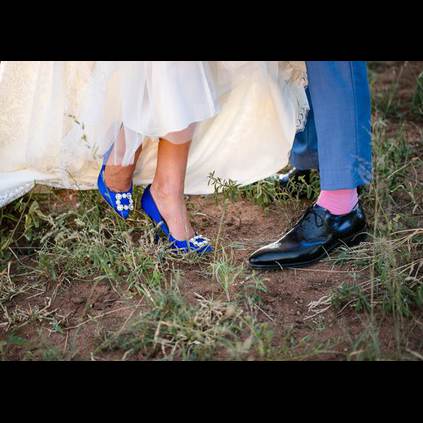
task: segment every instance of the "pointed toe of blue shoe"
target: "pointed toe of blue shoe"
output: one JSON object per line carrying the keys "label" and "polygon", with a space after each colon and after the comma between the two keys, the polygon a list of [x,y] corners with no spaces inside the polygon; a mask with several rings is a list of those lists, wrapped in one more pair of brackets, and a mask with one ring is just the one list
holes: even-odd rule
{"label": "pointed toe of blue shoe", "polygon": [[[213,252],[214,250],[209,239],[201,235],[197,235],[188,241],[183,241],[186,243],[183,247],[184,250],[189,251],[195,251],[201,254],[204,254]],[[176,241],[176,243],[180,243],[180,241]]]}

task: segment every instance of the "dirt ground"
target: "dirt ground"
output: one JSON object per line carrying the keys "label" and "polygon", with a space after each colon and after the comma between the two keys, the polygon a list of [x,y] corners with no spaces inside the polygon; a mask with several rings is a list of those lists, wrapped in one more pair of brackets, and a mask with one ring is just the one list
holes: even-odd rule
{"label": "dirt ground", "polygon": [[[347,309],[341,313],[330,308],[325,312],[313,318],[309,306],[343,283],[358,283],[369,278],[368,271],[358,271],[349,263],[336,264],[335,260],[326,260],[310,268],[259,273],[268,291],[261,294],[259,319],[270,324],[274,332],[273,344],[276,349],[288,341],[296,345],[296,358],[306,357],[311,360],[345,360],[347,351],[351,351],[351,342],[367,327],[369,315]],[[10,360],[21,360],[28,351],[32,351],[35,357],[43,341],[61,351],[74,351],[65,358],[75,360],[97,360],[122,359],[122,352],[104,352],[93,354],[101,332],[122,330],[136,312],[144,308],[142,296],[133,295],[122,296],[112,285],[105,283],[88,284],[84,281],[59,282],[52,280],[47,283],[47,291],[14,298],[11,304],[16,307],[39,309],[45,307],[62,317],[60,332],[51,331],[51,325],[32,321],[22,327],[14,335],[27,341],[24,347],[18,343],[8,347],[5,359]],[[196,228],[211,239],[216,239],[220,231],[220,243],[231,251],[237,264],[247,267],[247,259],[250,253],[260,246],[275,240],[295,222],[311,202],[303,201],[270,206],[265,209],[246,200],[241,200],[235,203],[229,202],[226,209],[212,197],[196,197],[190,199],[190,208]],[[204,273],[198,271],[198,264],[179,263],[179,269],[184,273],[184,283],[180,285],[184,296],[193,302],[198,294],[207,298],[218,298],[223,295],[221,288],[213,281],[204,277]],[[396,80],[401,64],[396,62],[381,62],[373,67],[378,76],[376,90],[383,90]],[[410,62],[401,80],[400,96],[410,96],[415,87],[416,76],[423,70],[423,62]],[[394,348],[391,319],[387,315],[380,328],[381,347],[386,351]],[[414,144],[416,153],[423,153],[422,142],[418,128],[421,122],[411,122],[408,131],[409,141]],[[423,332],[422,325],[410,325],[409,349],[414,351],[420,348]],[[10,333],[0,326],[0,340],[9,337]],[[72,204],[73,193],[64,193]],[[143,359],[135,355],[131,359]],[[307,354],[311,347],[314,353]]]}

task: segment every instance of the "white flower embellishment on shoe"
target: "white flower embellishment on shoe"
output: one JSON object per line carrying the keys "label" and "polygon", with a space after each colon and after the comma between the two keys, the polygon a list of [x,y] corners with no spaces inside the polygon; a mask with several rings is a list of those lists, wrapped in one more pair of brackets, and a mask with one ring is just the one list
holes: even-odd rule
{"label": "white flower embellishment on shoe", "polygon": [[204,236],[198,235],[194,237],[189,241],[189,242],[195,246],[196,248],[200,248],[210,245],[210,240]]}
{"label": "white flower embellishment on shoe", "polygon": [[[116,193],[115,199],[116,197],[116,207],[118,211],[128,211],[128,210],[132,211],[134,208],[133,202],[132,195],[131,193],[125,193],[119,194],[121,193],[117,194]],[[121,201],[124,200],[126,201]]]}

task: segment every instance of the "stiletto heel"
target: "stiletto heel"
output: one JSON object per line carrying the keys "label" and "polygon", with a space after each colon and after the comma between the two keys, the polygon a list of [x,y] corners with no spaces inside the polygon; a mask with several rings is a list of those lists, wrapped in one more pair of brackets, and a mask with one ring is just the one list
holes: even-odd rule
{"label": "stiletto heel", "polygon": [[141,201],[141,207],[156,226],[157,231],[166,237],[170,243],[171,249],[185,253],[194,252],[201,254],[212,252],[213,248],[210,243],[209,239],[201,235],[196,235],[188,241],[184,241],[176,240],[171,234],[167,224],[163,217],[162,217],[151,193],[151,184],[144,191]]}
{"label": "stiletto heel", "polygon": [[97,184],[99,192],[112,209],[122,218],[125,220],[129,217],[130,212],[134,209],[133,200],[133,185],[131,182],[131,187],[129,191],[125,192],[114,192],[109,189],[106,185],[104,175],[108,159],[110,155],[113,148],[113,144],[107,152],[104,157],[103,162],[98,178]]}

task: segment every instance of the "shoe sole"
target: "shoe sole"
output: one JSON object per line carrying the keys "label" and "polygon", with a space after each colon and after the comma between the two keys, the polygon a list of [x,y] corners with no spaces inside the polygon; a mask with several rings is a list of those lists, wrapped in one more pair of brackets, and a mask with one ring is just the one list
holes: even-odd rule
{"label": "shoe sole", "polygon": [[276,262],[272,264],[264,265],[256,265],[249,263],[249,266],[254,269],[263,270],[280,270],[302,268],[310,266],[316,264],[322,260],[328,257],[328,254],[339,248],[343,246],[352,247],[356,246],[365,241],[368,237],[367,233],[360,233],[341,241],[339,241],[330,248],[318,257],[312,260],[305,262],[292,263],[284,265]]}

